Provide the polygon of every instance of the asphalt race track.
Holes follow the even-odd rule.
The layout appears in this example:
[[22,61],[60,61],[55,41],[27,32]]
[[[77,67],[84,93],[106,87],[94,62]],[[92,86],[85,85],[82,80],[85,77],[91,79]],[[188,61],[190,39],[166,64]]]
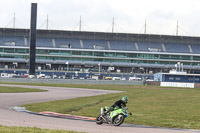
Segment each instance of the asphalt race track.
[[0,84],[0,86],[16,86],[30,88],[36,88],[48,90],[48,92],[42,92],[20,93],[0,93],[0,125],[11,126],[23,126],[36,127],[48,129],[56,129],[69,130],[86,132],[93,133],[189,133],[200,132],[199,130],[181,130],[177,129],[157,128],[149,127],[133,125],[123,124],[119,127],[115,127],[111,125],[104,124],[102,125],[98,125],[94,122],[78,120],[66,119],[50,117],[43,116],[31,114],[23,112],[18,112],[11,109],[11,107],[29,103],[44,102],[56,100],[69,99],[79,97],[98,95],[110,93],[118,93],[117,91],[101,90],[83,89],[75,88],[53,87],[36,86],[14,85],[8,85]]

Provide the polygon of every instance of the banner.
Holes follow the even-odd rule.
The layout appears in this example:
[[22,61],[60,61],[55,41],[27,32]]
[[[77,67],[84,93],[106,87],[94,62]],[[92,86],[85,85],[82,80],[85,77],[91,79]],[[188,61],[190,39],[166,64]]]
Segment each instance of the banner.
[[194,83],[188,83],[174,82],[161,82],[160,86],[164,86],[175,87],[183,87],[190,88],[194,88]]

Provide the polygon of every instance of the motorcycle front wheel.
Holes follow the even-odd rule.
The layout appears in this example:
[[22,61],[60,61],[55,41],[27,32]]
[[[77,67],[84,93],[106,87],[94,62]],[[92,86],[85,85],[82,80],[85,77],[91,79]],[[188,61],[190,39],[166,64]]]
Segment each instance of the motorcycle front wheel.
[[100,125],[103,124],[103,119],[100,114],[96,119],[96,124]]
[[113,123],[114,126],[120,126],[124,121],[125,117],[122,115],[118,115],[118,116],[114,118]]

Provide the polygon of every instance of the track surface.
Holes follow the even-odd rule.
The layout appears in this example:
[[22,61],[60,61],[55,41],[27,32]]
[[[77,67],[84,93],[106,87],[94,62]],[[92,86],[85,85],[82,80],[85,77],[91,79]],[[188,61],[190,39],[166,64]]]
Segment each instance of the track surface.
[[115,126],[105,124],[101,125],[97,125],[93,122],[77,120],[65,119],[49,117],[42,116],[30,114],[23,112],[17,112],[9,108],[14,106],[18,106],[23,104],[40,102],[44,102],[56,100],[69,99],[79,97],[98,95],[110,93],[117,93],[117,91],[101,90],[84,89],[74,88],[52,87],[36,86],[14,85],[8,85],[0,84],[0,86],[16,86],[30,88],[36,88],[48,90],[48,92],[43,92],[21,93],[0,93],[0,125],[11,126],[24,126],[54,129],[70,130],[79,131],[93,133],[189,133],[200,132],[196,130],[192,131],[193,130],[180,130],[160,128],[155,128],[142,126],[128,125],[124,124],[119,127],[113,127]]

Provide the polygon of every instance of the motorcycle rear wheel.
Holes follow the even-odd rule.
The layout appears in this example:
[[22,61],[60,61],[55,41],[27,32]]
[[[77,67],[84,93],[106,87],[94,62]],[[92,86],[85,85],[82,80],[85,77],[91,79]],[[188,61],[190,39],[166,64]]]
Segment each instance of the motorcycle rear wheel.
[[96,124],[100,125],[103,124],[103,119],[100,114],[96,119]]
[[124,121],[125,117],[122,115],[118,115],[120,116],[115,117],[113,121],[113,125],[116,126],[120,126]]

